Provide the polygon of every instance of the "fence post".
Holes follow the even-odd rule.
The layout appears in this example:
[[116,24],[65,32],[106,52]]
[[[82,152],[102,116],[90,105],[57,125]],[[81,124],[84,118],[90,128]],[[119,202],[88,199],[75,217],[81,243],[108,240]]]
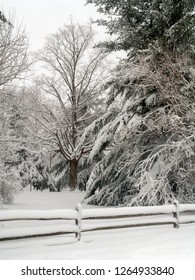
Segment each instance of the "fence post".
[[78,217],[75,221],[76,225],[77,225],[79,230],[76,234],[76,236],[78,240],[78,242],[81,238],[81,204],[79,203],[77,203],[75,209],[77,211],[78,215]]
[[173,226],[175,227],[173,228],[179,228],[179,202],[176,200],[174,200],[173,203],[176,208],[174,213],[173,211],[173,217],[176,218],[177,222],[176,220],[176,224],[175,222]]

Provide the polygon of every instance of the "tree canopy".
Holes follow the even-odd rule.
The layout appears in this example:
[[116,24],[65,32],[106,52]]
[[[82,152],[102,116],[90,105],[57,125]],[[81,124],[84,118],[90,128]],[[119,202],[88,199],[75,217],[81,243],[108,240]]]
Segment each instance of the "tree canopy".
[[191,44],[194,44],[195,37],[194,30],[195,23],[194,2],[193,0],[151,0],[147,1],[143,0],[127,0],[129,1],[121,0],[87,0],[87,3],[92,3],[96,5],[99,12],[107,16],[108,17],[98,21],[99,25],[103,25],[107,28],[107,32],[111,35],[117,35],[116,39],[110,42],[106,42],[102,45],[112,50],[118,49],[129,50],[132,48],[137,50],[140,49],[145,49],[156,44],[158,47],[172,50],[181,48],[182,47],[189,48]]

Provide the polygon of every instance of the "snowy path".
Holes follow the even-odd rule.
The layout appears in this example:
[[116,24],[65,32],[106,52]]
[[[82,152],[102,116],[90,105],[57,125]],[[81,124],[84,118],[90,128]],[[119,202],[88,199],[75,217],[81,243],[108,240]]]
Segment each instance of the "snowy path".
[[[30,259],[65,259],[69,260],[90,259],[122,259],[153,259],[158,260],[162,259],[166,260],[170,259],[181,260],[195,260],[195,224],[182,225],[179,229],[174,229],[171,225],[123,229],[117,230],[91,232],[82,234],[82,240],[78,243],[73,235],[33,238],[21,240],[7,241],[0,242],[0,260],[13,259],[17,259],[21,260]],[[80,202],[85,194],[77,192],[52,193],[44,192],[34,192],[30,193],[26,191],[21,194],[17,199],[16,204],[8,207],[10,209],[60,209],[64,204],[64,208],[74,208],[76,202]],[[91,206],[86,207],[91,208]]]
[[67,192],[69,191],[60,192],[38,191],[34,191],[30,192],[29,190],[24,190],[24,191],[20,193],[15,202],[13,205],[9,205],[4,208],[7,209],[14,209],[21,210],[25,209],[32,210],[39,210],[44,209],[42,210],[53,209],[66,209],[70,208],[74,209],[75,206],[77,202],[81,202],[84,197],[85,193],[83,192],[77,191]]

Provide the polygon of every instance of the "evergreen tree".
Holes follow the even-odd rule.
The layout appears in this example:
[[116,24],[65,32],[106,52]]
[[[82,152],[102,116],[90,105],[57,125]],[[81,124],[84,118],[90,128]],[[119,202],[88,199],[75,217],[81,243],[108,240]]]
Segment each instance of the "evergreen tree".
[[[98,5],[101,12],[113,15],[112,20],[101,22],[108,27],[108,32],[119,35],[117,39],[110,44],[104,43],[103,47],[128,50],[129,58],[120,62],[113,79],[107,84],[108,100],[108,112],[90,127],[91,131],[98,130],[96,142],[89,156],[90,161],[104,148],[104,157],[94,167],[87,184],[87,192],[86,201],[89,203],[105,205],[154,205],[172,202],[176,198],[182,202],[195,202],[194,165],[195,140],[194,135],[195,121],[194,110],[195,102],[194,93],[195,89],[194,48],[194,1],[94,1],[87,1]],[[161,16],[156,11],[161,9]],[[185,37],[184,41],[181,34]]]
[[26,125],[28,122],[27,118],[15,103],[10,109],[10,111],[7,115],[7,128],[6,126],[7,134],[7,139],[10,144],[10,148],[8,154],[4,156],[4,168],[7,172],[12,173],[16,176],[18,181],[23,188],[29,185],[35,187],[33,188],[42,190],[46,188],[53,189],[54,187],[54,183],[49,172],[48,165],[43,155],[40,151],[36,151],[31,149],[31,144],[29,140],[30,136],[26,128]]
[[9,120],[9,110],[10,102],[9,104],[7,99],[2,94],[1,99],[1,109],[3,108],[4,110],[0,110],[1,114],[0,131],[0,165],[1,169],[0,174],[0,204],[12,203],[13,200],[15,195],[21,190],[21,185],[18,179],[16,172],[11,168],[10,167],[10,162],[12,165],[12,159],[16,160],[17,159],[18,161],[18,155],[15,155],[15,148],[19,144],[15,142],[15,138],[13,143],[8,141],[9,135],[8,130],[9,132],[8,118]]
[[151,0],[147,1],[143,0],[95,0],[87,0],[87,3],[94,3],[98,8],[99,12],[107,16],[107,19],[101,20],[98,21],[100,25],[106,26],[107,32],[111,35],[115,34],[117,38],[110,42],[106,42],[102,44],[112,50],[121,49],[129,51],[132,48],[136,50],[139,49],[146,49],[150,46],[157,45],[163,49],[177,49],[181,47],[189,48],[191,44],[194,44],[195,37],[194,32],[195,19],[194,6],[194,0]]
[[36,152],[38,153],[31,154],[31,165],[29,169],[28,182],[34,189],[39,190],[49,189],[51,191],[56,191],[56,188],[54,180],[51,174],[50,168],[49,168],[47,160],[44,156],[43,152]]

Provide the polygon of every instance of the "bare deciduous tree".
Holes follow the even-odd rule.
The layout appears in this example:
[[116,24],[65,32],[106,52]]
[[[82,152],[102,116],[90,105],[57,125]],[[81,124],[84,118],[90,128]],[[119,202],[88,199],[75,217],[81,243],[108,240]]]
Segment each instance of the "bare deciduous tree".
[[9,21],[7,19],[2,12],[1,10],[0,12],[0,22],[5,23],[12,27],[13,27],[12,23]]
[[24,30],[20,27],[14,27],[10,22],[6,20],[2,20],[0,27],[0,90],[2,91],[3,86],[8,83],[19,77],[28,67],[27,62],[28,39],[26,34]]
[[[105,67],[103,67],[105,55],[102,51],[97,50],[93,48],[94,33],[92,29],[92,24],[82,25],[76,24],[70,20],[70,24],[66,25],[62,28],[58,30],[58,32],[47,37],[46,43],[44,48],[38,55],[39,59],[44,62],[46,73],[39,84],[44,92],[50,97],[51,106],[44,105],[45,109],[41,119],[38,119],[47,133],[48,140],[56,146],[65,160],[69,162],[70,178],[70,188],[75,189],[77,185],[77,175],[78,163],[82,156],[88,153],[92,145],[91,137],[88,135],[84,144],[77,150],[77,146],[84,129],[88,125],[97,117],[102,106],[100,99],[100,94],[99,90],[101,82],[105,79]],[[54,105],[55,100],[57,105]]]

